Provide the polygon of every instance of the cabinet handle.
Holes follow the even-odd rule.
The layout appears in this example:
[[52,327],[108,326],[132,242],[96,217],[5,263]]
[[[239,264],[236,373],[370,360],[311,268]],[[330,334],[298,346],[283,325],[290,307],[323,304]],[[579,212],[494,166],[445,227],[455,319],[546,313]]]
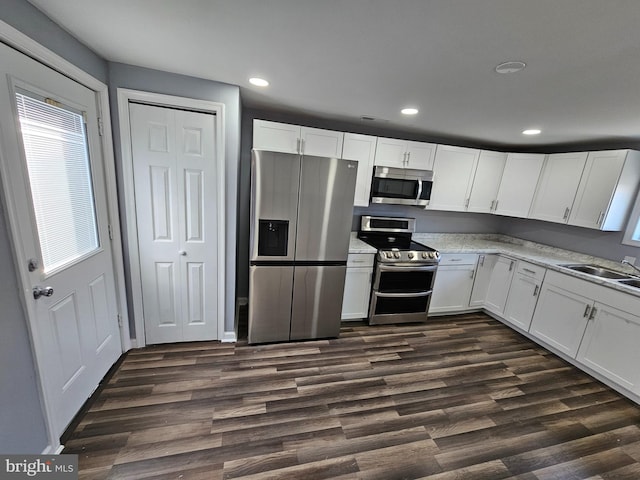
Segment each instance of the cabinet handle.
[[591,320],[593,320],[595,317],[597,313],[597,308],[594,306],[591,310],[591,312],[588,319]]
[[514,266],[514,261],[512,261],[510,262],[509,271],[512,271]]
[[475,269],[472,269],[470,272],[470,278],[473,279],[475,275]]
[[455,262],[462,261],[462,259],[460,258],[453,258],[448,261]]
[[465,208],[468,208],[469,207],[470,199],[471,198],[467,198],[465,201]]
[[527,268],[523,268],[523,272],[524,271],[533,275],[537,274],[536,273],[536,272],[532,270]]
[[407,162],[406,160],[407,166],[409,166],[410,158],[410,153],[412,152],[407,152]]
[[479,266],[484,266],[485,258],[485,256],[484,255],[480,255],[479,258]]
[[604,212],[602,211],[601,211],[598,217],[597,223],[597,226],[601,226],[601,222],[602,222],[604,216]]
[[494,208],[495,200],[492,200],[491,203],[490,207],[490,211],[492,211]]
[[584,310],[583,316],[584,318],[588,318],[591,310],[591,306],[590,305],[586,305],[585,312]]
[[568,207],[566,207],[565,212],[563,218],[565,221],[568,217],[570,212],[570,208]]
[[499,202],[499,200],[496,200],[495,202],[494,211],[497,211]]
[[536,297],[539,291],[539,286],[537,285],[535,285],[534,292],[533,291],[533,296]]
[[301,139],[299,138],[297,138],[296,143],[296,149],[298,153],[302,153],[301,148]]

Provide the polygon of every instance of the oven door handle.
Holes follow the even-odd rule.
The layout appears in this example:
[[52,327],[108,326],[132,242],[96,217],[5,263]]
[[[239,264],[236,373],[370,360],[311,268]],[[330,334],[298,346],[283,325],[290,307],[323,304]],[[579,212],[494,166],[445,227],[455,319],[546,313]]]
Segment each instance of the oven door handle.
[[428,296],[432,294],[432,289],[427,291],[422,291],[406,293],[393,293],[374,291],[374,295],[378,297],[399,298],[423,297]]
[[392,265],[384,264],[378,264],[379,271],[384,272],[413,272],[418,271],[423,272],[436,271],[438,266],[437,265],[419,266],[407,263],[397,264]]

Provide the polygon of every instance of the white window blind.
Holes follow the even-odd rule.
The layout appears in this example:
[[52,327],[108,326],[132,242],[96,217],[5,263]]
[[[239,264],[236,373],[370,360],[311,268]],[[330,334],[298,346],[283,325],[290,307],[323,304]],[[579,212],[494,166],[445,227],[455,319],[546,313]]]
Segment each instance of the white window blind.
[[82,115],[60,106],[54,102],[40,99],[18,92],[16,96],[17,106],[30,183],[44,270],[46,272],[61,268],[98,249],[99,245],[90,167],[84,120]]

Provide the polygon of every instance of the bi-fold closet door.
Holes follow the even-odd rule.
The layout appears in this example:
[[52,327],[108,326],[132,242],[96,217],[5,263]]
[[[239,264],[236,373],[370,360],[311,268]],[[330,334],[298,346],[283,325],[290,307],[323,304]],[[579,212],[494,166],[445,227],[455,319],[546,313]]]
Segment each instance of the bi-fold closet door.
[[141,271],[146,344],[217,339],[217,268],[217,232],[218,226],[216,196],[215,115],[140,104],[129,103],[140,267]]

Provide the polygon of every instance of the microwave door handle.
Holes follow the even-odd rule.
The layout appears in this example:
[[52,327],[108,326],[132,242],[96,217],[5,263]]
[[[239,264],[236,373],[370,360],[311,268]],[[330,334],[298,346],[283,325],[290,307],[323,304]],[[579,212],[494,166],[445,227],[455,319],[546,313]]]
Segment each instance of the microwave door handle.
[[416,205],[418,205],[421,197],[422,191],[422,180],[420,179],[418,179],[418,191],[416,199]]

